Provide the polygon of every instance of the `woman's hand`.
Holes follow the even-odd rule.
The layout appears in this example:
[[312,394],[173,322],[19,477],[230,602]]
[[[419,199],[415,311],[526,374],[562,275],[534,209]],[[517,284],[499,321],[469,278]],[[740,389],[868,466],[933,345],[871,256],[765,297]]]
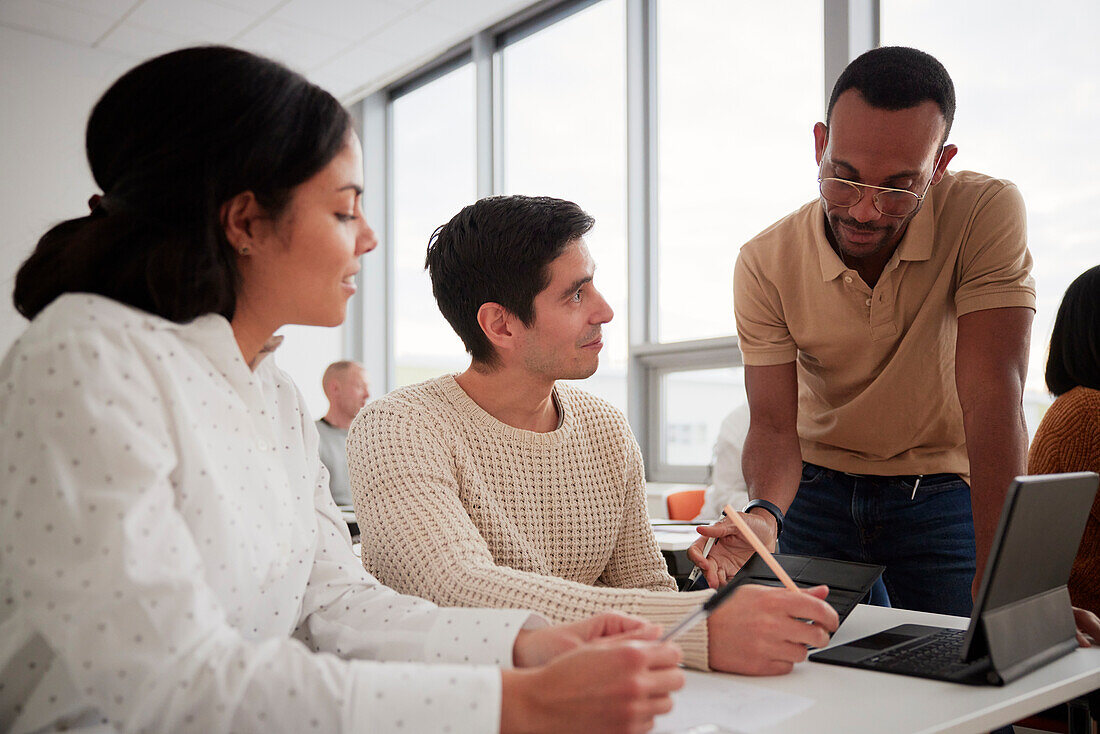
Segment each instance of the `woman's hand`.
[[1094,644],[1100,643],[1100,619],[1096,614],[1084,609],[1073,607],[1073,612],[1077,630],[1076,635],[1078,643],[1080,647],[1090,647]]
[[619,639],[618,635],[586,644],[560,656],[544,667],[527,670],[502,670],[502,687],[501,734],[571,731],[597,731],[612,734],[634,734],[652,729],[654,717],[672,710],[671,693],[684,685],[684,673],[678,666],[681,659],[680,649],[673,644]]
[[659,627],[642,619],[615,612],[605,612],[575,623],[557,625],[539,630],[523,631],[517,636],[513,649],[513,664],[517,667],[532,667],[545,664],[558,656],[573,650],[584,644],[602,638],[625,640],[654,640],[662,634]]

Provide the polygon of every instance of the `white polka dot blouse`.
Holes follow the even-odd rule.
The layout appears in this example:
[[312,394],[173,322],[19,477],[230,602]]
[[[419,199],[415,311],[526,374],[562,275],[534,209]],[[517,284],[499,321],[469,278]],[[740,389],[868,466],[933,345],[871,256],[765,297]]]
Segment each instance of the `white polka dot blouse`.
[[226,318],[210,314],[182,326],[97,296],[71,294],[59,298],[33,321],[0,366],[0,731],[27,732],[49,729],[195,732],[496,731],[500,705],[500,666],[509,666],[517,630],[544,623],[526,612],[444,609],[385,588],[364,570],[352,551],[347,529],[328,491],[327,475],[319,461],[317,432],[293,383],[264,351],[251,367],[244,362]]

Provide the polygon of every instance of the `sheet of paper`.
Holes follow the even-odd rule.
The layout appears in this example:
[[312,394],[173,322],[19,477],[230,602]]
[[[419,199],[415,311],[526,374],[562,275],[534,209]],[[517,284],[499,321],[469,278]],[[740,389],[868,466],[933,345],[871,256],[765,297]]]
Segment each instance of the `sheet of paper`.
[[695,729],[701,734],[708,730],[705,725],[715,725],[721,728],[709,729],[715,734],[727,732],[748,734],[776,724],[807,709],[814,704],[813,699],[746,684],[737,678],[719,673],[706,673],[698,671],[685,671],[687,679],[685,687],[673,695],[674,703],[673,711],[656,719],[654,729],[657,734],[676,734],[689,732]]
[[698,535],[694,537],[680,534],[666,533],[655,531],[654,536],[656,541],[661,550],[674,551],[685,551],[691,547]]
[[701,537],[697,531],[698,524],[666,524],[654,523],[650,525],[654,532],[661,532],[679,535],[686,535],[695,538]]
[[697,532],[694,525],[678,526],[664,526],[654,525],[653,530],[656,541],[662,550],[687,550],[700,536]]

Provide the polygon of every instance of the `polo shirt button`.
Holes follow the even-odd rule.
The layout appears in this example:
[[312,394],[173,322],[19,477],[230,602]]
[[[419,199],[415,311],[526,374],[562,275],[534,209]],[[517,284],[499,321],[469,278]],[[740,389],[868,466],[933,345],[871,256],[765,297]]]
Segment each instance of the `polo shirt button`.
[[257,448],[261,451],[264,452],[268,451],[271,448],[267,442],[259,438],[256,443]]
[[866,299],[865,303],[867,306],[871,306],[872,304],[872,299],[868,298],[869,299]]
[[852,277],[850,276],[846,276],[845,275],[844,280],[847,283],[851,283],[852,281]]

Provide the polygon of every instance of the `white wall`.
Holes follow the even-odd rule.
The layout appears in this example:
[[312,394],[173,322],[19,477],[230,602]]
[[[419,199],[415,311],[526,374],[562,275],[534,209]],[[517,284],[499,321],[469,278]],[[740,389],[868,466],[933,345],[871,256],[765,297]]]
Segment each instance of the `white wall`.
[[0,214],[0,356],[5,352],[27,323],[13,308],[11,296],[16,270],[32,250],[40,235],[53,223],[87,213],[87,198],[97,192],[84,155],[84,130],[91,107],[111,82],[132,65],[133,61],[107,51],[84,48],[0,26]]
[[[24,329],[27,322],[14,308],[11,297],[16,271],[34,247],[39,237],[56,222],[86,214],[88,197],[100,191],[91,177],[84,149],[85,126],[93,104],[119,76],[137,63],[133,58],[98,49],[85,48],[0,26],[0,255],[0,358]],[[325,414],[328,406],[320,386],[320,377],[326,365],[344,356],[340,330],[288,326],[280,331],[288,336],[276,360],[299,385],[315,418]]]

